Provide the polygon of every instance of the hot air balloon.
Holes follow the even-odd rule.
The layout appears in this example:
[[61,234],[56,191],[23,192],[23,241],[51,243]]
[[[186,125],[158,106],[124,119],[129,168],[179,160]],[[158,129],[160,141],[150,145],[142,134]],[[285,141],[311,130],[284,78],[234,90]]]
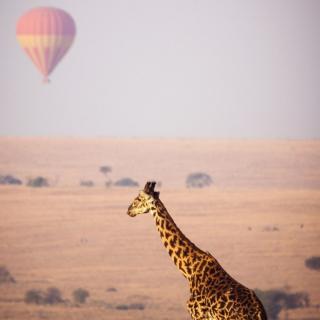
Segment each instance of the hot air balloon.
[[31,59],[40,72],[42,73],[44,83],[49,81],[48,77],[55,67],[68,51],[73,42],[76,32],[75,22],[69,14],[61,9],[50,7],[38,7],[40,8],[35,8],[22,15],[18,21],[16,31],[17,40],[23,49]]

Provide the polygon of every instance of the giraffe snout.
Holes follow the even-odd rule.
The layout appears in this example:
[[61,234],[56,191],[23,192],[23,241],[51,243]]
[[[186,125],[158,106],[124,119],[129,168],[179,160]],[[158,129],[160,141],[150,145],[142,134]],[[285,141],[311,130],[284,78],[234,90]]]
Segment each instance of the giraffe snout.
[[133,209],[132,211],[133,207],[131,204],[128,208],[127,213],[130,217],[135,217],[136,215],[133,211]]

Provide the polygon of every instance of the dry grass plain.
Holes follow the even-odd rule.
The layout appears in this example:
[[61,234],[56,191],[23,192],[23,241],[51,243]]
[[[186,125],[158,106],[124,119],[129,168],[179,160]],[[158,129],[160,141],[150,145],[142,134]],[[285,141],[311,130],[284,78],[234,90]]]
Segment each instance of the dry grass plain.
[[[107,319],[118,320],[137,319],[162,320],[169,319],[184,320],[189,319],[185,306],[188,295],[187,283],[175,268],[161,244],[151,216],[129,218],[126,214],[127,208],[139,189],[105,188],[103,175],[99,171],[100,165],[112,165],[113,171],[109,176],[114,180],[123,177],[131,177],[143,185],[148,178],[162,181],[161,198],[184,233],[202,249],[210,251],[231,275],[247,286],[260,289],[285,288],[291,292],[306,291],[310,296],[312,308],[292,310],[288,313],[289,319],[320,319],[320,309],[313,306],[320,304],[320,273],[306,268],[304,262],[307,257],[320,254],[320,141],[221,141],[199,140],[79,139],[16,138],[0,138],[0,174],[13,174],[25,180],[29,177],[41,175],[48,177],[52,187],[37,189],[24,186],[0,186],[0,265],[5,265],[17,280],[16,284],[0,284],[0,319],[93,319]],[[90,291],[89,302],[80,307],[71,303],[55,306],[26,305],[23,300],[25,292],[30,289],[45,289],[49,287],[58,287],[66,299],[72,299],[72,290],[81,287]],[[188,173],[202,170],[212,176],[215,183],[213,187],[199,190],[185,188],[185,179]],[[145,310],[118,310],[117,305],[143,302]],[[80,179],[93,179],[97,185],[91,188],[78,187]],[[111,287],[117,288],[115,292],[107,291]]]

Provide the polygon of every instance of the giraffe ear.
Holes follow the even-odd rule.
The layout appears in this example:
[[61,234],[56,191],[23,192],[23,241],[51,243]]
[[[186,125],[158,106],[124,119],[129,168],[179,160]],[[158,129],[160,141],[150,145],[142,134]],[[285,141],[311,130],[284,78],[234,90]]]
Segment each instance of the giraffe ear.
[[153,196],[155,199],[159,199],[160,192],[155,192],[154,191]]

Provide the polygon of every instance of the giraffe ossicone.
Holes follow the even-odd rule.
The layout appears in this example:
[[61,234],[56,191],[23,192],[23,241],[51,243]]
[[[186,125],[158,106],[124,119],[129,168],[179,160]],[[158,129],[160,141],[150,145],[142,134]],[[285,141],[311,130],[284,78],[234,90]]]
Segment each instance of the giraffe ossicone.
[[150,181],[152,182],[147,182],[144,188],[144,191],[149,194],[151,194],[155,191],[154,190],[156,183],[155,181]]
[[266,313],[262,304],[253,291],[238,282],[230,276],[210,253],[203,251],[199,248],[186,237],[178,227],[159,198],[159,192],[155,191],[156,182],[147,182],[143,191],[141,191],[128,208],[128,215],[134,217],[140,214],[144,214],[149,213],[153,215],[157,229],[160,235],[161,240],[169,255],[176,266],[189,283],[190,291],[190,297],[187,303],[187,307],[192,319],[193,320],[267,320]]

